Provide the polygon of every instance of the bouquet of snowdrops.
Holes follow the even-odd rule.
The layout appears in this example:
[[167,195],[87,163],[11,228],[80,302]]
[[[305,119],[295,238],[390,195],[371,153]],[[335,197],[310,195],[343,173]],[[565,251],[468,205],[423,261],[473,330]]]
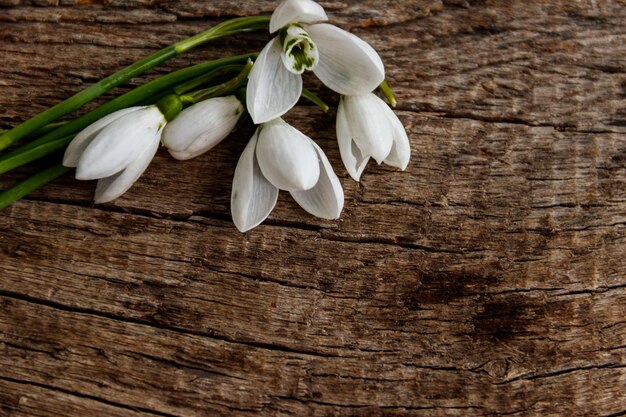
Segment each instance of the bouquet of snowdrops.
[[[97,180],[95,203],[107,203],[124,194],[144,172],[162,144],[176,160],[188,160],[207,152],[227,137],[248,113],[257,128],[238,161],[232,185],[231,210],[234,223],[241,232],[248,231],[264,221],[276,205],[279,190],[287,190],[303,209],[315,216],[326,219],[338,219],[345,203],[342,186],[322,149],[310,138],[281,119],[303,96],[327,111],[329,107],[313,93],[304,88],[301,74],[310,70],[329,88],[341,95],[337,116],[337,138],[342,161],[351,177],[358,182],[370,158],[404,170],[410,159],[409,140],[402,124],[388,105],[395,106],[394,95],[386,82],[383,62],[374,49],[360,38],[329,23],[323,8],[313,0],[283,0],[270,18],[261,16],[232,19],[195,36],[170,46],[106,78],[16,127],[0,135],[0,151],[22,140],[27,143],[0,157],[0,174],[51,154],[59,153],[60,163],[53,165],[0,194],[0,210],[74,168],[77,180]],[[223,58],[176,71],[140,86],[73,120],[58,122],[62,118],[115,87],[174,57],[211,40],[243,32],[269,30],[272,40],[258,53]],[[389,105],[374,93],[378,88]]]

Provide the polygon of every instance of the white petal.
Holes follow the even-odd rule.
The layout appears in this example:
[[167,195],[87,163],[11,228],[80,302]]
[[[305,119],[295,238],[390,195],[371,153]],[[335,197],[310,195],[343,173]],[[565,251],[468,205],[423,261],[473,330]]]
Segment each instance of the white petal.
[[205,100],[188,108],[167,125],[163,133],[162,141],[172,155],[188,155],[192,157],[197,156],[213,148],[231,133],[241,116],[243,108],[240,101],[234,96],[228,96]]
[[337,116],[337,138],[341,156],[345,167],[348,172],[353,179],[358,182],[370,158],[370,155],[364,155],[353,140],[353,134],[350,128],[346,115],[344,102],[341,99],[339,106]]
[[95,193],[95,203],[107,203],[119,197],[129,189],[145,171],[154,157],[159,147],[159,139],[156,135],[154,139],[149,146],[145,148],[141,154],[122,171],[110,177],[104,178],[98,181]]
[[358,96],[344,96],[341,100],[343,104],[343,116],[347,120],[353,140],[364,155],[368,155],[372,157],[380,164],[387,158],[391,151],[393,144],[393,130],[387,112],[388,106],[378,97],[374,93]]
[[340,94],[349,95],[355,95],[368,93],[374,90],[385,78],[385,72],[383,62],[375,50],[367,43],[355,35],[329,24],[317,24],[306,29],[319,49],[320,59],[318,64],[314,71],[318,78],[327,86]]
[[400,120],[390,107],[385,104],[384,107],[386,109],[387,117],[390,123],[393,134],[393,145],[389,155],[384,161],[385,164],[404,170],[407,168],[410,160],[411,152],[409,139],[405,128]]
[[327,158],[323,151],[315,142],[311,141],[319,156],[320,176],[318,183],[311,190],[291,192],[292,198],[305,210],[314,216],[329,220],[338,219],[343,209],[344,203],[344,194],[342,186]]
[[80,158],[80,157],[85,149],[98,134],[102,129],[115,120],[118,119],[124,115],[140,109],[143,107],[131,107],[114,112],[104,117],[93,123],[80,132],[71,142],[66,149],[63,159],[63,165],[67,167],[76,167]]
[[284,0],[277,7],[271,17],[270,24],[270,33],[274,33],[288,24],[297,22],[306,24],[316,22],[327,21],[328,18],[322,6],[311,0]]
[[166,122],[160,111],[154,106],[149,106],[123,116],[106,126],[91,142],[82,154],[77,166],[76,178],[83,180],[99,179],[112,176],[125,168],[141,154],[148,147],[152,144],[155,137],[160,138],[161,130]]
[[245,232],[254,228],[263,222],[269,215],[274,208],[277,202],[279,190],[270,183],[263,175],[256,159],[256,147],[258,139],[258,131],[256,132],[246,147],[239,160],[235,171],[232,188],[231,201],[231,212],[234,224],[240,232]]
[[287,70],[282,61],[281,55],[282,49],[278,38],[273,38],[259,54],[250,73],[247,91],[247,104],[248,110],[255,124],[265,123],[281,116],[291,109],[299,100],[302,90],[302,77]]
[[318,182],[320,172],[317,154],[309,138],[285,122],[281,119],[277,119],[262,126],[259,136],[256,153],[260,168],[264,175],[272,184],[280,189],[288,191],[298,191],[310,189]]

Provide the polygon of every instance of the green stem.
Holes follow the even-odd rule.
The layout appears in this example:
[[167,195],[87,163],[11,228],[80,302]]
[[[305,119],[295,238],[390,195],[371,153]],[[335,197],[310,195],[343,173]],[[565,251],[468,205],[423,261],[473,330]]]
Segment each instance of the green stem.
[[247,32],[259,30],[269,30],[270,16],[254,16],[252,17],[247,17],[235,18],[222,23],[206,31],[173,45],[174,49],[176,50],[177,54],[181,54],[204,43],[221,37],[228,36],[243,32]]
[[316,94],[305,88],[303,88],[302,91],[302,97],[304,97],[310,101],[315,104],[324,112],[328,112],[329,110],[329,106],[320,98]]
[[380,84],[379,88],[389,103],[391,107],[395,108],[397,104],[397,102],[393,91],[386,80]]
[[57,164],[42,171],[0,194],[0,210],[2,210],[28,194],[66,173],[71,169],[59,164]]
[[204,84],[208,84],[227,75],[234,73],[239,73],[243,69],[244,65],[231,65],[229,66],[224,66],[206,74],[202,75],[187,82],[177,86],[173,89],[174,93],[178,95],[182,95],[194,89],[199,87]]
[[67,121],[62,121],[64,122],[57,122],[51,123],[45,126],[33,133],[25,137],[25,139],[34,139],[38,137],[42,136],[51,132],[68,123]]
[[226,95],[235,91],[245,83],[247,82],[248,76],[253,66],[253,62],[249,59],[244,67],[236,77],[226,82],[216,86],[201,90],[196,91],[183,96],[181,96],[181,101],[189,103],[195,103],[212,98]]
[[74,137],[74,135],[70,135],[56,140],[50,141],[31,147],[20,152],[10,154],[0,160],[0,174],[2,174],[48,155],[56,151],[66,148]]
[[[26,136],[25,139],[34,139],[38,137],[42,136],[62,126],[68,122],[64,121],[61,121],[63,122],[57,122],[49,124],[45,126],[33,133]],[[9,132],[10,129],[0,129],[0,135],[1,135],[6,132]]]
[[[225,58],[207,62],[173,72],[134,89],[104,104],[79,118],[65,124],[54,131],[30,143],[23,146],[0,158],[0,167],[4,161],[16,157],[32,148],[36,148],[43,144],[55,141],[76,133],[103,117],[115,111],[135,105],[150,98],[163,91],[206,72],[224,66],[243,63],[256,54],[246,54],[238,56]],[[8,171],[0,171],[3,173]]]
[[257,16],[232,19],[190,38],[169,46],[139,61],[85,89],[66,100],[58,104],[30,119],[7,132],[0,135],[0,150],[4,149],[17,141],[68,114],[103,94],[154,67],[201,44],[221,37],[254,30],[267,29],[270,17]]
[[[247,88],[245,87],[240,87],[239,89],[234,92],[234,94],[239,100],[243,105],[243,106],[247,111]],[[240,121],[243,119],[241,117]]]

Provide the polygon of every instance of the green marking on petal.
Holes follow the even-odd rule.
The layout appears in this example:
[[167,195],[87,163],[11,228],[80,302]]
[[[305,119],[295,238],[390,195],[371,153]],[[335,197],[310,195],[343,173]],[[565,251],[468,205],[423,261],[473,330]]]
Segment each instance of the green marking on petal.
[[283,47],[282,58],[284,64],[289,71],[296,74],[301,74],[306,70],[313,70],[319,61],[319,55],[316,46],[304,28],[299,25],[291,25],[281,30],[279,35]]

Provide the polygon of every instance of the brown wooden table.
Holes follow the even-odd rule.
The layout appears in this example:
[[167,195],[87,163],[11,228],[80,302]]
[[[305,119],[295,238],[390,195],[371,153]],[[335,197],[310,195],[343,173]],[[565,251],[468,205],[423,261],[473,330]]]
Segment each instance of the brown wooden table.
[[[132,191],[110,205],[92,205],[93,184],[64,177],[0,213],[0,416],[496,416],[617,416],[626,414],[626,6],[622,0],[488,1],[366,1],[323,2],[333,21],[365,39],[380,51],[399,99],[399,114],[410,134],[414,157],[407,172],[371,165],[357,185],[342,168],[334,133],[334,111],[326,115],[304,103],[287,119],[319,142],[336,168],[346,192],[346,208],[340,221],[321,221],[306,214],[284,193],[268,222],[248,234],[239,234],[230,221],[230,186],[236,162],[253,130],[248,126],[204,156],[187,163],[176,162],[162,151]],[[276,1],[40,0],[0,0],[0,129],[10,127],[143,56],[232,16],[271,13]],[[205,59],[261,49],[264,36],[247,35],[219,41],[174,61],[132,83]],[[307,84],[335,106],[338,100],[309,76]],[[0,188],[10,185],[26,171],[0,178]]]

